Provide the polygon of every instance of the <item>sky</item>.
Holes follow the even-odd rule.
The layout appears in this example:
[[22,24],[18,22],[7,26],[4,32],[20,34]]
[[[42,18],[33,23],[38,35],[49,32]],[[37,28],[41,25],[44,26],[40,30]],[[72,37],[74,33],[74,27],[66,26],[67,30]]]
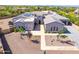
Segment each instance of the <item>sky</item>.
[[79,0],[0,0],[0,5],[79,5]]

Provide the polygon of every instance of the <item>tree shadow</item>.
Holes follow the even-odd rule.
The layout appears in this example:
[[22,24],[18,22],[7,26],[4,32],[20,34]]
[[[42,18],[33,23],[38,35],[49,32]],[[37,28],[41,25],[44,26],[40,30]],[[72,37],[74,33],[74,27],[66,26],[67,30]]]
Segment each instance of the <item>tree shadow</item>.
[[34,43],[38,44],[41,43],[37,40],[30,40]]

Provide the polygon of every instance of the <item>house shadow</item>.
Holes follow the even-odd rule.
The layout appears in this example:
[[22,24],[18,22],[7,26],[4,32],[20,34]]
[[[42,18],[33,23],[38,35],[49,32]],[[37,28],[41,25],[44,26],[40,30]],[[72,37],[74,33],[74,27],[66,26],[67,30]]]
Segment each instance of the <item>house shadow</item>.
[[6,54],[12,54],[12,52],[6,40],[5,35],[6,34],[2,33],[2,29],[0,27],[0,36],[3,47],[5,55]]
[[71,32],[67,29],[65,27],[64,33],[67,34],[71,34]]
[[34,31],[40,31],[40,24],[34,24]]

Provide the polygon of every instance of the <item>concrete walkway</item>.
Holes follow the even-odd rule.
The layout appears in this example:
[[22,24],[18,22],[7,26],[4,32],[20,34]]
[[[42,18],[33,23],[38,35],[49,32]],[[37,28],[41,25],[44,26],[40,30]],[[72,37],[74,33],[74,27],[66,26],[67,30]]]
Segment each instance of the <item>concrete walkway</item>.
[[46,48],[45,37],[44,29],[44,25],[40,25],[41,31],[41,50],[45,50],[43,49]]

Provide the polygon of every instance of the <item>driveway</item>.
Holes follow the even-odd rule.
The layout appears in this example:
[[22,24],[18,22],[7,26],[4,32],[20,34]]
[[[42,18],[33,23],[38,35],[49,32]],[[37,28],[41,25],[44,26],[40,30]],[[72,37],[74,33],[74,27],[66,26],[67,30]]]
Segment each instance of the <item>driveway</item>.
[[75,46],[79,48],[79,32],[73,25],[71,26],[65,26],[68,30],[68,32],[69,30],[71,34],[66,35],[71,38],[72,39],[74,39],[72,40],[76,42]]

